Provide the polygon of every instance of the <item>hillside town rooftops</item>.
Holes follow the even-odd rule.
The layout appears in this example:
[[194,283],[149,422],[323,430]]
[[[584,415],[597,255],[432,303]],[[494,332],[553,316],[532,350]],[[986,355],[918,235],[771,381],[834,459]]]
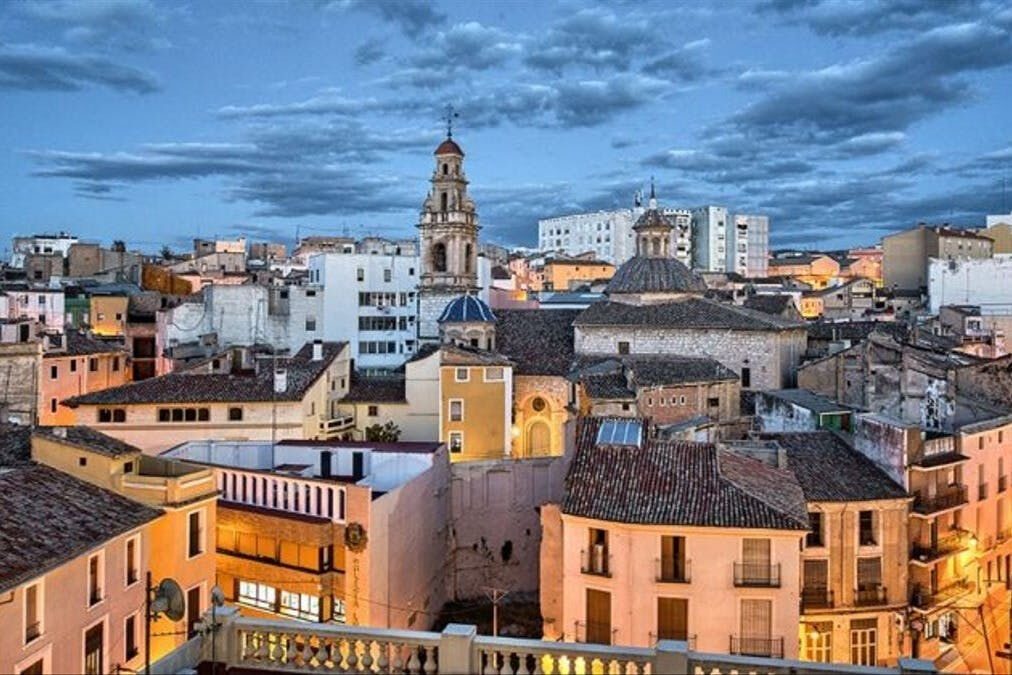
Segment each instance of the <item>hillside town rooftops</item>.
[[598,444],[597,437],[603,418],[583,418],[578,422],[576,452],[566,480],[566,492],[561,510],[566,514],[607,521],[639,524],[768,529],[802,531],[809,530],[808,515],[801,486],[789,471],[768,466],[760,461],[718,449],[714,444],[644,439],[641,447]]
[[515,363],[514,375],[548,375],[563,376],[568,373],[572,365],[574,353],[574,338],[572,324],[582,310],[498,309],[497,313],[498,319],[496,326],[496,348],[498,352],[508,357]]
[[124,404],[239,402],[291,401],[301,400],[307,391],[321,376],[346,347],[344,342],[324,342],[322,359],[312,360],[312,343],[306,343],[295,356],[278,360],[278,367],[286,370],[287,386],[283,392],[275,392],[273,368],[266,368],[258,373],[247,375],[193,373],[172,373],[67,399],[62,404],[72,407],[94,404]]

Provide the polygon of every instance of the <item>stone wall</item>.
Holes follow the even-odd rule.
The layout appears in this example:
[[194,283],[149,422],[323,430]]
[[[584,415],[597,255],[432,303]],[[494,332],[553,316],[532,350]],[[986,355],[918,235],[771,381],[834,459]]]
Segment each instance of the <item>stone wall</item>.
[[27,343],[8,343],[0,344],[0,408],[7,417],[0,422],[12,422],[22,424],[32,424],[36,423],[38,394],[38,378],[41,371],[42,345],[40,341]]

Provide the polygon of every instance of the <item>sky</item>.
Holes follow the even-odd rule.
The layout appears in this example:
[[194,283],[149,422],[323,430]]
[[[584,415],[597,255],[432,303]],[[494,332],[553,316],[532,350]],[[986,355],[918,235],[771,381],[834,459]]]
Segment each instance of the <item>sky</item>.
[[355,0],[272,2],[155,2],[151,0],[48,0],[0,3],[0,250],[17,234],[64,230],[93,241],[125,240],[133,249],[188,248],[193,237],[236,236],[292,242],[296,235],[412,236],[433,166],[432,152],[445,133],[446,105],[455,107],[454,137],[461,145],[485,240],[506,245],[534,245],[538,218],[631,206],[634,192],[655,177],[659,201],[667,206],[725,205],[735,212],[768,214],[774,247],[834,248],[875,243],[882,234],[923,221],[983,225],[983,214],[1012,210],[1012,3],[992,0],[855,2],[836,0],[762,0],[731,2],[443,2]]

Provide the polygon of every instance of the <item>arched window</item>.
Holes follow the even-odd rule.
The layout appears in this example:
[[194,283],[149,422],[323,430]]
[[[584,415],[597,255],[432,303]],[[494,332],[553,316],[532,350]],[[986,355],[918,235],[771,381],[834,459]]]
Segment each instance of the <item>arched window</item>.
[[440,242],[433,245],[431,251],[431,260],[434,271],[439,272],[445,272],[447,268],[446,248],[445,244]]
[[473,247],[470,243],[465,246],[465,250],[464,271],[469,274],[472,270],[472,265]]
[[536,421],[529,427],[527,437],[527,447],[528,455],[533,456],[542,456],[550,454],[551,448],[550,430],[548,424],[542,421]]
[[445,212],[447,210],[448,202],[448,196],[446,192],[441,192],[441,210]]
[[442,174],[444,175],[448,175],[448,164],[443,162],[442,167]]

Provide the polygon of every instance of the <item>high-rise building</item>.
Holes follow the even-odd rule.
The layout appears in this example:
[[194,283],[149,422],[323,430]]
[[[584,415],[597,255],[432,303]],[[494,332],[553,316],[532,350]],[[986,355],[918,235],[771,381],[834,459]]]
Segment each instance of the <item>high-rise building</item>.
[[539,249],[543,251],[557,251],[573,256],[592,251],[597,258],[619,265],[635,254],[635,247],[632,226],[642,209],[619,209],[608,211],[599,211],[590,213],[574,214],[539,220]]
[[479,291],[477,253],[478,219],[474,202],[467,193],[467,179],[462,166],[464,154],[448,129],[447,137],[435,150],[435,167],[430,181],[432,186],[424,203],[418,225],[421,257],[421,271],[418,295],[418,338],[422,341],[437,341],[439,337],[437,320],[449,302],[460,295],[476,295]]
[[726,207],[709,205],[693,209],[692,214],[693,265],[697,270],[723,272],[726,268],[727,230],[728,215]]
[[767,270],[769,222],[766,216],[757,215],[735,214],[731,219],[732,225],[727,231],[726,272],[735,272],[749,278],[761,278],[766,276]]

